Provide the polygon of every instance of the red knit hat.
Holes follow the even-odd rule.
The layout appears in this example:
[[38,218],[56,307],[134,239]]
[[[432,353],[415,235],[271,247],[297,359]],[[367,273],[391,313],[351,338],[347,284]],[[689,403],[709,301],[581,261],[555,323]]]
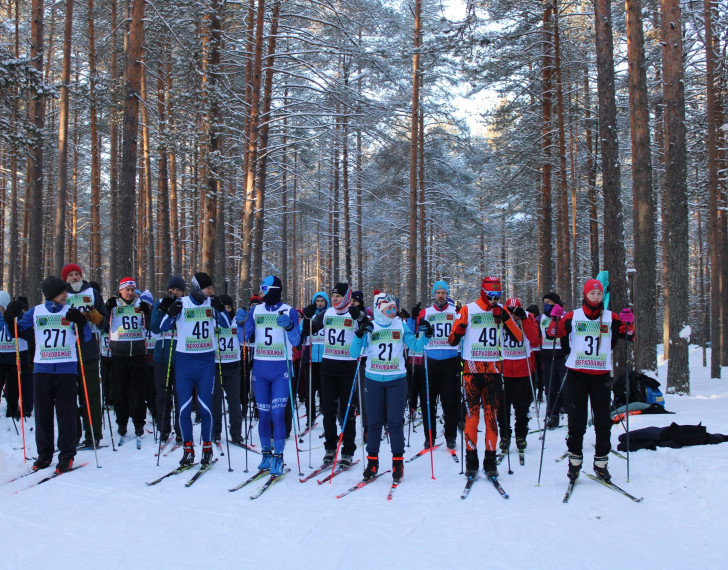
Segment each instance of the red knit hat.
[[66,264],[62,269],[61,274],[61,278],[66,282],[68,274],[74,271],[79,272],[83,278],[83,272],[80,266],[76,264]]
[[586,281],[584,286],[583,291],[584,296],[587,296],[589,292],[596,289],[603,292],[603,285],[599,280],[595,279],[590,279]]
[[132,287],[136,289],[136,283],[134,279],[130,277],[124,277],[126,278],[122,278],[119,284],[119,291],[120,291],[128,287]]

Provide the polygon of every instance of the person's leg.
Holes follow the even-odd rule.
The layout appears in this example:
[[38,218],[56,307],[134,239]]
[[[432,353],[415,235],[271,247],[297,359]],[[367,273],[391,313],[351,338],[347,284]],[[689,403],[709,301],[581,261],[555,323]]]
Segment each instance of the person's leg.
[[58,457],[58,464],[62,467],[75,457],[76,449],[77,387],[77,374],[60,374],[52,376],[55,390],[55,407],[58,429],[58,437],[57,444],[59,452]]

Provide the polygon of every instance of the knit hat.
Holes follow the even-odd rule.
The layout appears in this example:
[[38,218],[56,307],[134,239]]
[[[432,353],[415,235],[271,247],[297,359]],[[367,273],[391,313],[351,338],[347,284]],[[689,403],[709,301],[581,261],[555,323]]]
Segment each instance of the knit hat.
[[363,292],[361,291],[353,291],[352,294],[352,301],[356,301],[360,303],[362,305],[364,305],[364,301]]
[[227,305],[233,307],[234,307],[234,302],[231,296],[227,294],[222,294],[218,297],[223,305]]
[[137,285],[133,278],[129,277],[124,277],[126,278],[122,278],[119,284],[119,291],[120,291],[128,287],[132,287],[136,290]]
[[387,327],[390,326],[393,320],[397,315],[397,310],[398,310],[396,298],[391,295],[377,291],[375,296],[375,300],[373,309],[375,322],[381,326]]
[[7,304],[11,302],[11,298],[9,294],[5,291],[0,291],[0,304],[3,308],[7,308]]
[[526,309],[527,312],[532,314],[536,317],[540,316],[540,312],[538,306],[539,305],[533,304],[529,305]]
[[444,280],[439,280],[434,283],[432,289],[432,296],[434,297],[437,290],[442,289],[446,291],[448,297],[450,294],[450,290],[448,285],[447,282],[443,281]]
[[583,292],[584,296],[588,295],[591,291],[596,289],[603,292],[603,288],[602,284],[599,280],[595,279],[590,279],[586,281],[586,282],[583,288]]
[[558,294],[554,292],[550,292],[542,296],[542,300],[548,299],[548,300],[552,301],[553,304],[556,304],[563,307],[563,302]]
[[51,276],[42,281],[41,285],[41,289],[44,295],[47,300],[52,300],[67,290],[67,285],[65,281],[56,276]]
[[331,292],[336,293],[342,296],[346,296],[347,292],[351,290],[350,289],[348,283],[337,283],[333,288]]
[[262,299],[257,295],[251,295],[251,297],[249,299],[249,303],[252,307],[253,304],[260,304],[262,303]]
[[167,289],[171,289],[174,288],[179,289],[184,292],[186,288],[186,284],[183,278],[175,275],[170,277],[167,285]]
[[343,314],[347,312],[350,305],[351,305],[352,291],[347,283],[338,283],[333,287],[333,292],[338,294],[342,297],[338,303],[334,303],[333,306],[337,314]]
[[17,296],[15,300],[20,303],[23,308],[24,311],[27,311],[29,308],[29,301],[27,297],[25,296]]
[[203,272],[199,272],[194,274],[194,278],[199,286],[201,290],[202,290],[213,285],[213,282],[211,278],[207,273]]
[[487,292],[502,292],[502,285],[500,279],[496,277],[492,276],[488,276],[483,279],[481,286],[482,291]]
[[154,302],[154,298],[149,290],[145,290],[140,296],[140,301],[142,301],[147,303],[152,306]]
[[66,264],[62,269],[61,273],[61,277],[63,281],[67,281],[68,274],[74,271],[79,272],[83,278],[83,272],[80,266],[76,264]]

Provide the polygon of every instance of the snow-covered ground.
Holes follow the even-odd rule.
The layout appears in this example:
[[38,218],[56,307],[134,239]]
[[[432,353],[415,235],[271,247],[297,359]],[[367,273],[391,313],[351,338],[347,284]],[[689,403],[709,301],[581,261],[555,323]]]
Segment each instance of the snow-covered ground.
[[[114,453],[110,447],[99,450],[100,469],[95,468],[93,451],[78,452],[75,463],[88,462],[87,466],[37,487],[28,488],[39,474],[0,486],[0,568],[36,567],[41,568],[185,568],[189,567],[298,568],[476,568],[612,568],[616,566],[672,568],[726,568],[728,513],[728,444],[635,452],[630,455],[630,482],[626,482],[626,462],[614,456],[609,460],[614,482],[645,501],[636,503],[582,476],[568,505],[561,502],[567,485],[565,461],[554,462],[565,450],[565,428],[547,432],[541,486],[537,489],[540,443],[537,435],[530,435],[525,467],[518,465],[516,453],[511,453],[513,476],[502,463],[500,481],[511,497],[504,501],[489,483],[481,479],[465,501],[459,499],[465,481],[459,468],[441,447],[434,455],[435,481],[431,477],[429,457],[405,465],[405,478],[391,502],[386,500],[390,480],[387,474],[364,489],[338,500],[334,497],[360,479],[362,463],[329,484],[299,483],[294,441],[287,444],[286,462],[294,471],[255,502],[248,498],[258,483],[232,494],[227,489],[246,478],[243,449],[231,448],[233,472],[228,472],[226,456],[189,489],[183,485],[192,472],[172,477],[151,488],[143,484],[176,467],[182,450],[156,463],[156,446],[148,434],[140,452],[130,442]],[[708,368],[702,368],[701,348],[691,348],[691,397],[666,396],[667,408],[677,414],[632,416],[630,428],[703,422],[711,433],[728,433],[728,369],[722,369],[723,381],[710,381]],[[23,464],[20,437],[16,435],[2,403],[0,416],[0,481],[6,481],[30,468]],[[421,449],[421,430],[411,438],[408,456]],[[591,430],[584,441],[587,468],[594,438]],[[385,441],[382,446],[381,462],[387,469],[391,458]],[[310,472],[308,451],[300,453],[303,473]],[[324,450],[312,450],[311,465],[318,466]],[[35,454],[33,432],[26,431],[30,456]],[[248,468],[253,473],[259,457],[250,453]],[[622,429],[618,425],[611,434],[614,448]],[[314,447],[319,446],[320,427],[313,432]],[[666,367],[659,368],[663,391]]]

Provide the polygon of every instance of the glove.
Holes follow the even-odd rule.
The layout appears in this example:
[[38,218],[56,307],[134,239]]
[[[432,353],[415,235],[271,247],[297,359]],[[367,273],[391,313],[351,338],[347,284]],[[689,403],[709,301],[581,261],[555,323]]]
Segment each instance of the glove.
[[456,313],[460,313],[460,311],[462,308],[462,304],[460,301],[456,301],[458,302],[455,304]]
[[86,307],[84,310],[84,316],[96,326],[100,326],[103,320],[103,316],[98,310],[93,307]]
[[564,313],[564,312],[563,308],[559,305],[553,305],[550,312],[550,315],[549,315],[552,320],[558,320],[563,317]]
[[244,326],[245,323],[248,317],[248,312],[244,309],[246,308],[239,308],[237,312],[236,313],[236,317],[235,317],[237,325],[240,326]]
[[411,313],[411,318],[416,320],[419,315],[421,312],[421,302],[419,302],[412,308]]
[[21,303],[17,301],[10,301],[5,309],[4,316],[6,322],[13,323],[15,318],[20,318],[23,314],[23,309]]
[[83,327],[87,323],[87,319],[84,315],[79,309],[72,307],[67,312],[65,316],[67,320],[75,324],[79,327]]
[[467,330],[467,324],[462,322],[456,326],[453,330],[454,334],[459,335],[460,337],[464,336]]
[[285,313],[278,315],[276,323],[287,331],[293,330],[293,324],[291,320],[289,315]]
[[504,323],[510,319],[510,315],[506,309],[499,305],[497,305],[492,308],[492,310],[496,325],[501,325],[499,324]]
[[308,319],[311,319],[316,313],[317,308],[315,304],[313,303],[303,309],[304,316]]
[[167,313],[169,308],[176,298],[173,294],[166,294],[163,298],[158,306],[158,310],[163,313]]
[[399,314],[400,318],[406,321],[407,320],[410,318],[410,314],[404,309],[400,309]]
[[219,313],[220,313],[224,312],[225,308],[222,302],[218,296],[214,295],[213,294],[210,298],[210,303],[212,308]]
[[354,320],[359,321],[362,317],[363,319],[363,314],[361,310],[353,305],[349,307],[349,312],[351,316]]
[[143,314],[145,322],[149,323],[150,316],[151,312],[151,305],[146,302],[140,302],[140,309]]
[[526,311],[521,307],[517,306],[511,310],[511,314],[523,320],[525,320],[527,317]]
[[424,318],[420,320],[420,321],[417,327],[417,331],[424,333],[425,337],[430,338],[434,335],[434,327]]
[[355,331],[356,337],[362,338],[365,334],[373,332],[373,326],[371,322],[367,319],[363,319],[359,324],[359,328]]
[[152,306],[154,302],[154,300],[150,292],[145,290],[141,295],[140,297],[140,301],[148,304]]
[[108,311],[111,312],[111,310],[117,307],[117,298],[112,296],[106,302],[106,306]]
[[625,325],[630,325],[634,323],[634,315],[631,309],[628,307],[623,309],[619,314],[619,318]]
[[167,315],[173,318],[180,314],[182,309],[182,302],[179,298],[171,304],[167,310]]

